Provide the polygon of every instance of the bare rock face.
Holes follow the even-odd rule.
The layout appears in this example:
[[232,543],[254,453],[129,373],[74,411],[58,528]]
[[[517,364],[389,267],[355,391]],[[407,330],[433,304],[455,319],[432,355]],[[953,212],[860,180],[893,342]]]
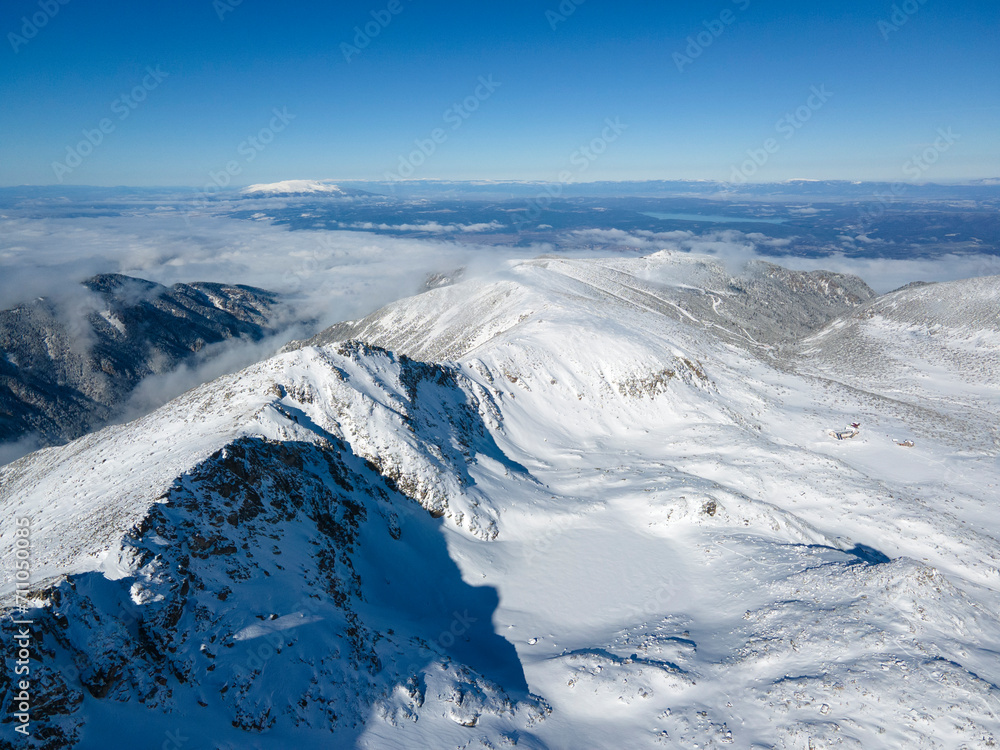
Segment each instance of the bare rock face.
[[71,303],[42,299],[0,313],[0,442],[12,442],[35,432],[43,445],[68,441],[99,427],[116,416],[131,392],[145,376],[169,372],[184,362],[196,361],[211,345],[240,337],[256,341],[272,332],[271,322],[279,304],[278,295],[256,288],[209,283],[179,284],[169,288],[145,280],[109,273],[84,281],[82,293]]

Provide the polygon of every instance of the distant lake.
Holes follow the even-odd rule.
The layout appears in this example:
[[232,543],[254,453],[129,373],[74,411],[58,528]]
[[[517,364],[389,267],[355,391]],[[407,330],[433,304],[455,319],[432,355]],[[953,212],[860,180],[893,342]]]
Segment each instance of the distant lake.
[[788,221],[784,219],[766,218],[755,218],[715,215],[708,215],[677,213],[653,213],[641,212],[645,215],[654,218],[666,220],[672,220],[695,221],[717,223],[755,223],[782,224]]

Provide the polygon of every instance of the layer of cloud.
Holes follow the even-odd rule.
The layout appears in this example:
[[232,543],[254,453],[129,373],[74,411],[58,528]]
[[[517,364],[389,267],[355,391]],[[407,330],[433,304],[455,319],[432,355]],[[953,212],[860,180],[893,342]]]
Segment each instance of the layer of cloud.
[[[209,281],[256,286],[285,294],[290,301],[279,324],[287,326],[281,335],[260,342],[230,341],[209,348],[197,359],[173,372],[149,378],[135,391],[122,416],[131,418],[151,410],[193,386],[273,354],[290,339],[304,337],[335,322],[360,318],[382,305],[421,291],[428,276],[465,268],[464,278],[497,273],[511,260],[547,253],[592,257],[622,251],[646,254],[664,250],[704,253],[725,263],[735,275],[749,259],[762,259],[800,270],[828,270],[859,275],[878,292],[886,292],[914,281],[941,281],[1000,273],[1000,258],[986,255],[948,255],[937,258],[893,259],[867,258],[840,251],[816,259],[785,254],[795,239],[775,239],[764,234],[725,230],[697,234],[689,231],[658,232],[611,229],[578,230],[562,237],[557,248],[547,245],[516,248],[461,244],[461,235],[500,228],[498,223],[359,225],[353,229],[435,232],[454,236],[453,240],[395,237],[360,231],[294,230],[260,221],[247,221],[206,212],[157,205],[122,216],[92,215],[53,219],[34,209],[32,215],[0,214],[0,310],[43,297],[50,299],[82,347],[88,345],[87,315],[102,304],[78,282],[99,273],[118,272],[168,285],[179,282]],[[18,444],[0,447],[0,465],[36,447],[30,437]],[[844,238],[854,249],[863,238]]]
[[[85,297],[75,284],[95,274],[117,272],[169,285],[178,282],[208,281],[247,284],[291,295],[305,315],[325,324],[366,314],[380,305],[420,290],[427,274],[451,270],[461,266],[471,269],[513,255],[513,251],[490,251],[453,242],[388,237],[361,232],[315,230],[291,231],[285,227],[202,213],[151,211],[122,217],[52,218],[0,218],[0,261],[6,270],[0,277],[0,310],[38,298]],[[453,225],[456,233],[491,230],[492,225]],[[435,231],[431,226],[411,225],[423,231]]]
[[[136,389],[121,416],[132,419],[155,408],[192,387],[272,355],[290,339],[306,337],[335,322],[360,317],[396,299],[421,292],[429,275],[464,269],[466,277],[488,272],[512,257],[523,257],[525,250],[492,249],[446,241],[394,237],[354,231],[290,230],[286,227],[187,210],[164,211],[160,205],[121,216],[53,217],[33,206],[31,216],[10,212],[0,218],[0,309],[8,309],[44,297],[50,302],[77,345],[86,350],[92,338],[87,315],[103,310],[104,302],[79,283],[98,273],[120,273],[164,284],[204,281],[255,286],[284,294],[288,302],[274,322],[283,333],[258,343],[237,339],[206,348],[198,357],[172,372],[147,378]],[[0,465],[36,449],[37,439],[31,436],[14,445],[0,446]],[[456,225],[455,234],[493,228],[486,225]]]

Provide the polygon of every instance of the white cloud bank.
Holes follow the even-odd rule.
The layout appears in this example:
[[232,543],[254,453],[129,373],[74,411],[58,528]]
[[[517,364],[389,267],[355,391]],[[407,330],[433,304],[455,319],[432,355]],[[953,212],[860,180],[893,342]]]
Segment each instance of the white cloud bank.
[[[464,245],[457,240],[464,234],[497,229],[498,223],[366,225],[353,228],[451,233],[456,239],[448,241],[388,236],[356,231],[299,230],[205,213],[154,208],[125,215],[58,218],[0,215],[0,310],[43,296],[54,299],[84,347],[87,343],[86,315],[98,301],[77,283],[97,273],[118,272],[169,285],[178,282],[209,281],[253,285],[291,296],[288,321],[311,319],[311,323],[294,325],[281,335],[255,344],[241,341],[220,343],[204,360],[143,381],[127,406],[128,418],[144,413],[202,382],[269,356],[290,338],[299,338],[340,320],[360,318],[386,303],[421,291],[428,275],[466,268],[466,278],[497,272],[510,260],[554,251],[550,245],[521,248]],[[860,258],[841,253],[816,259],[779,254],[795,241],[727,230],[697,234],[687,231],[662,232],[593,229],[574,232],[560,241],[558,252],[589,257],[615,251],[650,253],[665,249],[709,254],[725,262],[735,274],[748,259],[759,258],[800,270],[822,269],[859,275],[878,292],[886,292],[913,281],[938,281],[1000,273],[1000,258],[984,255],[949,255],[934,259],[899,260]],[[0,447],[0,465],[36,447],[30,436],[19,444]]]
[[[514,251],[493,251],[449,242],[380,236],[356,231],[290,230],[285,227],[207,214],[154,211],[142,214],[118,217],[54,218],[0,218],[0,309],[5,309],[41,296],[57,298],[77,294],[75,284],[96,273],[118,272],[170,285],[177,282],[210,281],[247,284],[294,296],[302,313],[325,324],[365,314],[388,301],[419,291],[428,273],[448,271],[460,266],[476,268],[513,255]],[[490,230],[490,225],[456,225],[455,233]],[[435,229],[413,226],[425,232]]]
[[[493,249],[450,242],[384,236],[361,232],[313,230],[295,231],[266,223],[180,210],[168,211],[152,208],[125,216],[95,216],[64,218],[0,215],[0,309],[8,309],[42,296],[51,299],[81,348],[90,345],[89,312],[100,312],[104,303],[78,283],[98,273],[121,273],[169,285],[179,282],[207,281],[256,286],[287,295],[290,304],[277,324],[289,326],[280,334],[258,343],[236,340],[219,343],[174,371],[144,379],[125,406],[122,418],[138,417],[199,384],[272,355],[289,339],[306,337],[337,321],[361,317],[390,301],[422,291],[427,275],[466,268],[466,277],[487,272],[509,258],[524,256],[524,250]],[[36,435],[0,448],[0,466],[38,448]],[[483,231],[475,225],[463,225],[455,232]]]

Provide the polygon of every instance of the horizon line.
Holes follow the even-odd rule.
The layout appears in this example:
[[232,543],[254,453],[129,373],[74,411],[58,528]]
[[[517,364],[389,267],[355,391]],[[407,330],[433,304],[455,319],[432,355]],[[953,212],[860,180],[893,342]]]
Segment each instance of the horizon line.
[[[495,185],[510,184],[573,185],[680,183],[698,183],[708,185],[730,186],[735,188],[802,183],[839,183],[856,185],[871,184],[903,184],[917,187],[933,185],[949,186],[1000,185],[1000,176],[995,177],[959,178],[948,180],[914,182],[896,179],[792,178],[783,180],[735,182],[724,180],[697,178],[663,178],[586,180],[565,182],[557,180],[534,179],[450,178],[403,178],[390,180],[367,178],[294,178],[220,188],[214,192],[220,193],[235,192],[257,185],[267,185],[293,181],[313,182],[325,184],[350,183],[389,184],[401,183],[414,184],[433,184],[438,183]],[[181,189],[200,190],[204,189],[192,184],[118,184],[108,185],[86,184],[61,184],[55,183],[33,184],[22,183],[18,184],[0,184],[0,189],[38,188],[69,189]]]

